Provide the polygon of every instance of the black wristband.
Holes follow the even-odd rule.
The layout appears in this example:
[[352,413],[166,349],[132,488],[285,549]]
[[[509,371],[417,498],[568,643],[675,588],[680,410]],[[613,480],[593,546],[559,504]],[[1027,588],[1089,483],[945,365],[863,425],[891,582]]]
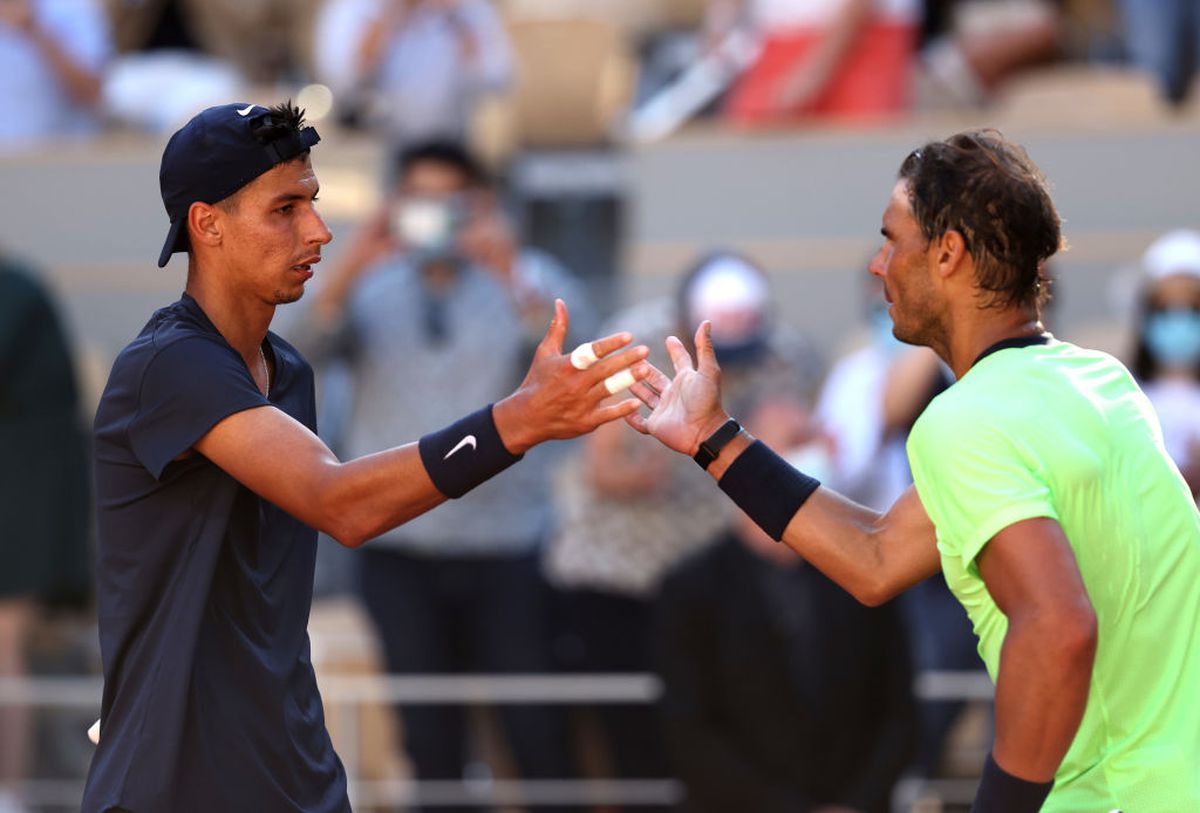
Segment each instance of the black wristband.
[[776,541],[780,541],[788,524],[796,512],[819,486],[819,481],[798,471],[760,441],[756,441],[736,458],[720,479],[719,486],[745,513]]
[[459,497],[521,459],[522,455],[514,455],[505,448],[497,431],[492,413],[491,404],[441,430],[426,435],[420,439],[418,446],[422,462],[434,485],[444,494],[452,498]]
[[989,753],[983,772],[971,813],[1035,813],[1040,810],[1044,801],[1052,789],[1054,782],[1037,783],[1021,779],[1008,773],[995,762],[993,756]]

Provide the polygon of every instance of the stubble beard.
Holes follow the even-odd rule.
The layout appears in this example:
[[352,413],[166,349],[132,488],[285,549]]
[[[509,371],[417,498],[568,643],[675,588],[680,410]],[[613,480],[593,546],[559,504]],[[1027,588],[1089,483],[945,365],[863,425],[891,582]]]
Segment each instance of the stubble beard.
[[273,304],[278,305],[290,304],[297,301],[302,298],[304,291],[303,285],[294,290],[290,290],[276,289],[273,294]]
[[[937,350],[943,343],[945,331],[941,317],[941,309],[927,290],[921,292],[921,296],[909,298],[916,299],[901,312],[908,314],[910,318],[916,319],[915,323],[903,324],[893,316],[893,334],[899,341],[912,345],[929,347]],[[893,307],[893,315],[901,310],[898,300]]]

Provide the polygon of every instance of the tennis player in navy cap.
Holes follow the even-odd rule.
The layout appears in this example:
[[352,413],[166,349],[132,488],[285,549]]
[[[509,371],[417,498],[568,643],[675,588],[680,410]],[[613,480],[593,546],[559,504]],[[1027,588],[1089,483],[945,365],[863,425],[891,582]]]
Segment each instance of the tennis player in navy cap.
[[522,384],[512,395],[407,445],[343,463],[315,435],[313,370],[292,347],[268,330],[276,306],[299,299],[331,235],[315,206],[319,186],[308,153],[320,138],[290,102],[273,108],[235,103],[205,110],[172,136],[164,151],[159,178],[171,225],[158,265],[177,252],[188,252],[187,285],[181,299],[157,312],[115,361],[95,419],[95,462],[98,509],[98,614],[105,683],[99,740],[82,804],[86,812],[348,811],[346,775],[330,743],[312,667],[307,633],[317,529],[352,547],[465,492],[519,460],[524,451],[543,440],[576,436],[636,410],[635,400],[606,404],[609,394],[646,376],[646,347],[631,347],[628,333],[592,342],[589,365],[574,363],[561,350],[569,316],[561,300]]

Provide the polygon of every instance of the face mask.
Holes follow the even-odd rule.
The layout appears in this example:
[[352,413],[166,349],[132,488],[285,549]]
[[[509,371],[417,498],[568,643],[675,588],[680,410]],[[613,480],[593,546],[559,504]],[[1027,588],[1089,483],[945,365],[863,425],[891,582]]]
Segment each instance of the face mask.
[[905,344],[894,336],[894,323],[885,304],[880,306],[872,307],[869,314],[869,320],[872,339],[872,343],[889,354],[893,353],[900,349]]
[[408,198],[398,202],[393,206],[392,227],[394,233],[412,252],[425,261],[448,259],[454,254],[456,235],[462,221],[460,209],[454,200],[422,198]]
[[741,365],[753,362],[765,355],[768,349],[768,344],[765,336],[754,336],[740,342],[721,342],[714,339],[713,344],[714,352],[720,365],[728,367]]
[[1158,363],[1164,366],[1176,368],[1186,368],[1195,366],[1200,360],[1200,314],[1189,308],[1176,308],[1152,314],[1147,319],[1142,333],[1149,351]]
[[828,482],[835,473],[835,464],[826,443],[813,441],[787,450],[781,451],[780,456],[794,468],[822,482]]

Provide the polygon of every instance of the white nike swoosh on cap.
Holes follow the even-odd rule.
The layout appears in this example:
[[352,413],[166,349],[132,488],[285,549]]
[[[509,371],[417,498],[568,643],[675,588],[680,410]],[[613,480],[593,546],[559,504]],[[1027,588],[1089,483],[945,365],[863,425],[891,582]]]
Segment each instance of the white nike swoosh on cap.
[[238,115],[244,117],[248,115],[257,105],[251,104],[246,107],[241,109],[237,109],[236,111]]
[[443,459],[447,459],[465,446],[470,446],[474,450],[477,446],[475,435],[469,434],[461,440],[445,455]]

